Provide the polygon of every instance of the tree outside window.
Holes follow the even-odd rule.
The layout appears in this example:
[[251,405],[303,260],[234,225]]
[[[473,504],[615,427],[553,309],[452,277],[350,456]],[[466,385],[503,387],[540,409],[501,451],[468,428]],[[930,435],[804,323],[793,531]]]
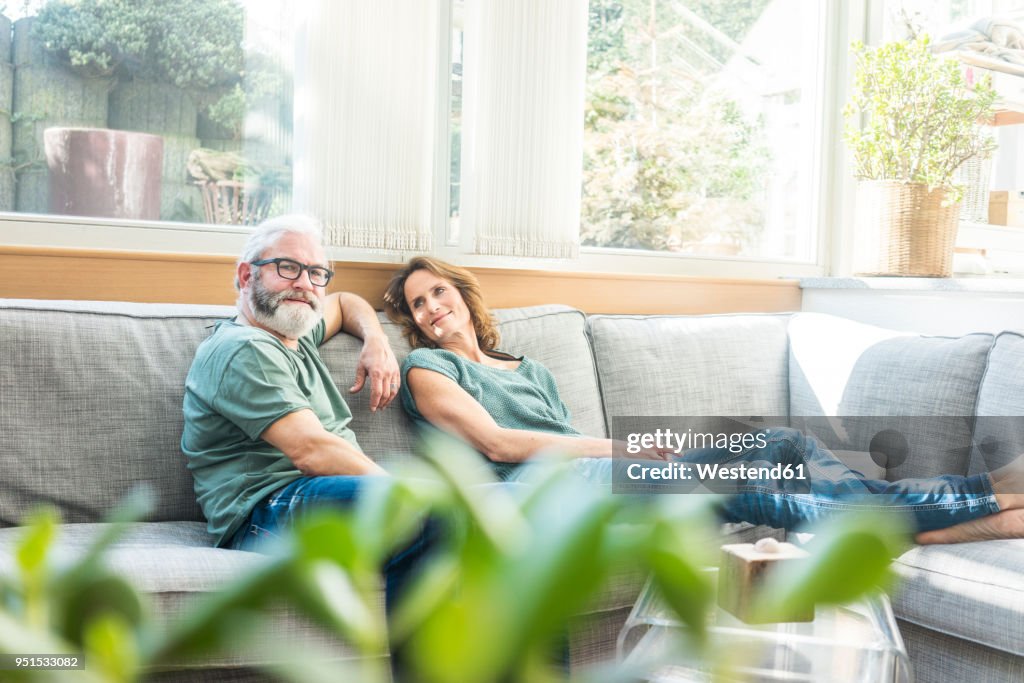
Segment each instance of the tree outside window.
[[[801,71],[783,66],[799,56],[802,42],[791,37],[800,30],[800,22],[784,17],[787,2],[764,0],[691,0],[685,3],[650,0],[592,0],[590,14],[581,237],[582,245],[714,255],[794,256],[794,233],[800,231],[797,208],[791,204],[801,177],[794,137],[808,134],[800,125]],[[795,53],[786,58],[768,57],[772,40],[776,51]]]

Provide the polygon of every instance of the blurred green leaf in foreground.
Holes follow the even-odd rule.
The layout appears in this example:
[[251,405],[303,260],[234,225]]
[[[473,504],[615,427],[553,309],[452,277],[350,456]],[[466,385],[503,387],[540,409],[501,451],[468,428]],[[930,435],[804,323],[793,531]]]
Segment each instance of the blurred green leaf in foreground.
[[[362,657],[353,663],[330,662],[332,653],[272,651],[270,674],[292,681],[336,680],[389,681],[386,648],[401,647],[409,681],[430,683],[588,681],[631,681],[643,672],[612,663],[570,676],[566,665],[571,624],[616,577],[629,570],[645,572],[683,624],[687,650],[715,658],[706,623],[716,595],[706,567],[716,562],[718,528],[711,495],[620,496],[582,480],[557,461],[538,466],[540,474],[531,486],[494,482],[480,465],[479,456],[458,443],[432,433],[425,438],[418,457],[397,476],[377,479],[351,512],[325,511],[305,518],[280,543],[268,547],[266,560],[196,606],[185,618],[168,626],[154,615],[141,593],[103,564],[103,556],[133,520],[146,516],[145,494],[127,502],[88,551],[71,565],[60,566],[51,558],[61,530],[53,513],[39,513],[26,525],[16,553],[16,575],[0,577],[0,653],[84,653],[84,672],[2,671],[0,680],[128,683],[210,653],[235,648],[276,605],[285,604],[347,641]],[[848,601],[888,583],[890,559],[899,551],[890,517],[882,522],[874,515],[839,517],[816,534],[809,560],[797,570],[775,576],[761,596],[766,609]],[[426,557],[388,622],[377,605],[383,559],[409,542],[428,516],[445,530],[437,547]],[[724,671],[722,663],[708,660],[708,671]]]

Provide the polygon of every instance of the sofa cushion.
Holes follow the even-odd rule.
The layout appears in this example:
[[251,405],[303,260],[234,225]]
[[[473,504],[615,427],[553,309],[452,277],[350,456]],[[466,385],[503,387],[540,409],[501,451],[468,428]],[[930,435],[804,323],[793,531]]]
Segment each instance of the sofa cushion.
[[1024,658],[925,628],[901,619],[896,622],[906,645],[913,668],[913,679],[915,683],[945,683],[965,681],[972,683],[1004,683],[1024,680]]
[[981,385],[978,399],[972,471],[982,471],[994,469],[1006,464],[1024,452],[1024,334],[1016,332],[1003,332],[996,338]]
[[183,384],[196,347],[209,333],[208,328],[217,320],[234,314],[232,307],[91,302],[0,300],[0,432],[4,439],[5,456],[0,486],[0,527],[15,524],[33,505],[43,502],[54,504],[67,522],[97,521],[138,482],[148,482],[158,495],[153,520],[202,520],[181,448]]
[[[340,334],[333,337],[320,347],[320,353],[331,374],[332,378],[341,391],[352,413],[351,427],[363,451],[373,459],[385,465],[407,455],[411,451],[415,438],[414,426],[396,401],[384,411],[371,412],[369,408],[370,394],[368,387],[353,395],[347,390],[355,383],[357,362],[363,344],[358,338],[345,334]],[[408,352],[409,348],[398,326],[393,324],[382,314],[377,315],[399,363]]]
[[580,433],[595,436],[607,435],[596,367],[586,334],[587,318],[582,312],[565,306],[547,305],[514,309],[499,309],[494,312],[500,324],[502,350],[517,355],[525,355],[545,365],[553,374],[563,401],[570,410],[573,425]]
[[895,561],[894,568],[902,579],[893,596],[893,608],[898,617],[935,631],[971,641],[1024,657],[1024,572],[1024,540],[1001,540],[938,546],[921,546],[908,551]]
[[608,424],[616,416],[773,416],[783,419],[788,415],[788,401],[786,315],[639,316],[596,315],[590,318],[588,322]]
[[[202,592],[214,590],[232,577],[256,566],[265,556],[253,553],[214,548],[215,537],[208,534],[203,522],[167,522],[163,523],[141,523],[133,525],[104,556],[108,566],[128,580],[139,590],[147,593]],[[78,559],[108,524],[101,523],[60,524],[50,560],[57,566],[64,566]],[[24,529],[11,528],[0,530],[0,576],[10,576],[14,571],[14,548]]]
[[[830,433],[815,432],[828,448],[867,452],[876,434],[889,428],[903,433],[909,451],[886,465],[888,480],[966,473],[971,445],[971,433],[978,390],[993,338],[990,334],[973,334],[960,337],[931,337],[888,330],[829,315],[804,313],[795,315],[789,323],[790,355],[789,364],[790,412],[795,424],[801,416],[855,416]],[[903,416],[898,420],[862,420],[859,416]]]

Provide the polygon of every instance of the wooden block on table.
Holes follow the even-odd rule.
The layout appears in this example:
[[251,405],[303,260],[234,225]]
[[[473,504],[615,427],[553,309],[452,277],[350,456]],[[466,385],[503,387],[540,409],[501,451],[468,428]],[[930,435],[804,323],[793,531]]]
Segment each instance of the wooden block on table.
[[779,543],[770,538],[754,543],[723,545],[718,578],[718,605],[745,623],[800,622],[814,621],[814,607],[807,611],[798,613],[754,614],[755,597],[767,574],[773,571],[785,571],[787,564],[801,561],[809,555],[806,551],[790,543]]
[[990,196],[988,214],[988,223],[992,225],[1000,225],[1018,227],[1024,227],[1024,192],[1018,191],[991,191]]

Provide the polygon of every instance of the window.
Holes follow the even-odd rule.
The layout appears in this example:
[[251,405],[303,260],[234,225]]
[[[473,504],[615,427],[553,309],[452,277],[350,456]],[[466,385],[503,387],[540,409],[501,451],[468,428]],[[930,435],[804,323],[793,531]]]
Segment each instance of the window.
[[122,3],[52,0],[9,4],[14,14],[14,98],[2,106],[11,113],[12,135],[0,137],[9,147],[0,156],[10,160],[8,173],[0,175],[0,211],[196,223],[249,224],[289,210],[291,204],[293,7],[284,0],[179,0],[173,3],[149,0]]
[[[734,273],[750,276],[820,272],[818,238],[823,222],[823,178],[830,174],[831,150],[823,148],[824,122],[835,116],[824,99],[824,75],[828,52],[827,3],[790,0],[590,0],[588,16],[574,25],[588,28],[583,138],[579,259],[519,260],[522,267],[681,273],[679,256],[742,259]],[[233,243],[205,248],[214,235],[237,235],[239,230],[208,228],[209,223],[237,226],[289,211],[303,203],[309,170],[300,153],[293,184],[293,137],[293,113],[309,112],[304,63],[293,64],[301,10],[334,0],[296,4],[283,0],[185,0],[172,6],[153,0],[109,4],[98,0],[16,2],[22,14],[16,28],[21,83],[37,88],[38,98],[13,102],[12,174],[0,175],[0,211],[99,217],[91,224],[106,231],[103,246],[150,249],[162,239],[164,250],[234,250]],[[437,90],[444,98],[432,112],[448,112],[447,125],[433,121],[430,143],[435,159],[426,230],[433,231],[435,250],[446,258],[463,258],[474,233],[461,165],[467,109],[463,107],[463,67],[468,61],[466,15],[471,0],[446,0],[434,6],[449,22],[431,82],[446,69],[449,77]],[[43,132],[54,127],[87,127],[156,135],[163,147],[162,163],[141,165],[160,193],[154,210],[150,194],[147,214],[127,213],[113,184],[127,177],[108,179],[105,191],[77,188],[78,197],[108,200],[98,209],[76,200],[55,201]],[[121,61],[87,50],[83,25],[111,31],[116,42],[146,34],[140,27],[120,36],[113,27],[132,26],[131,17],[82,19],[82,11],[144,13],[153,7],[163,23],[147,40],[175,36],[163,46],[119,50]],[[110,218],[149,219],[166,222],[130,244],[109,229],[120,224]],[[404,253],[351,246],[350,258],[399,261]],[[314,143],[343,159],[347,148],[328,134]],[[722,274],[712,262],[688,261],[688,274]],[[182,223],[195,223],[187,245],[172,244]],[[374,4],[355,4],[341,11],[355,17],[374,13]],[[465,258],[497,266],[501,257],[478,252]],[[69,94],[81,101],[55,106],[39,104]],[[384,93],[366,92],[368,107],[379,107]],[[575,220],[559,221],[575,237]],[[543,100],[522,105],[544,108]],[[7,235],[19,229],[9,220]]]
[[[820,3],[802,3],[795,0],[590,0],[580,240],[583,246],[688,255],[732,256],[812,262],[816,255],[818,212],[815,178],[821,176],[815,142],[820,133],[823,14]],[[449,240],[457,240],[459,215],[463,0],[453,0],[450,134],[451,168]]]
[[815,118],[822,89],[817,84],[823,17],[819,4],[784,0],[641,0],[591,0],[590,11],[581,238],[583,245],[702,255],[728,255],[811,261],[815,254],[814,143],[818,129]]

